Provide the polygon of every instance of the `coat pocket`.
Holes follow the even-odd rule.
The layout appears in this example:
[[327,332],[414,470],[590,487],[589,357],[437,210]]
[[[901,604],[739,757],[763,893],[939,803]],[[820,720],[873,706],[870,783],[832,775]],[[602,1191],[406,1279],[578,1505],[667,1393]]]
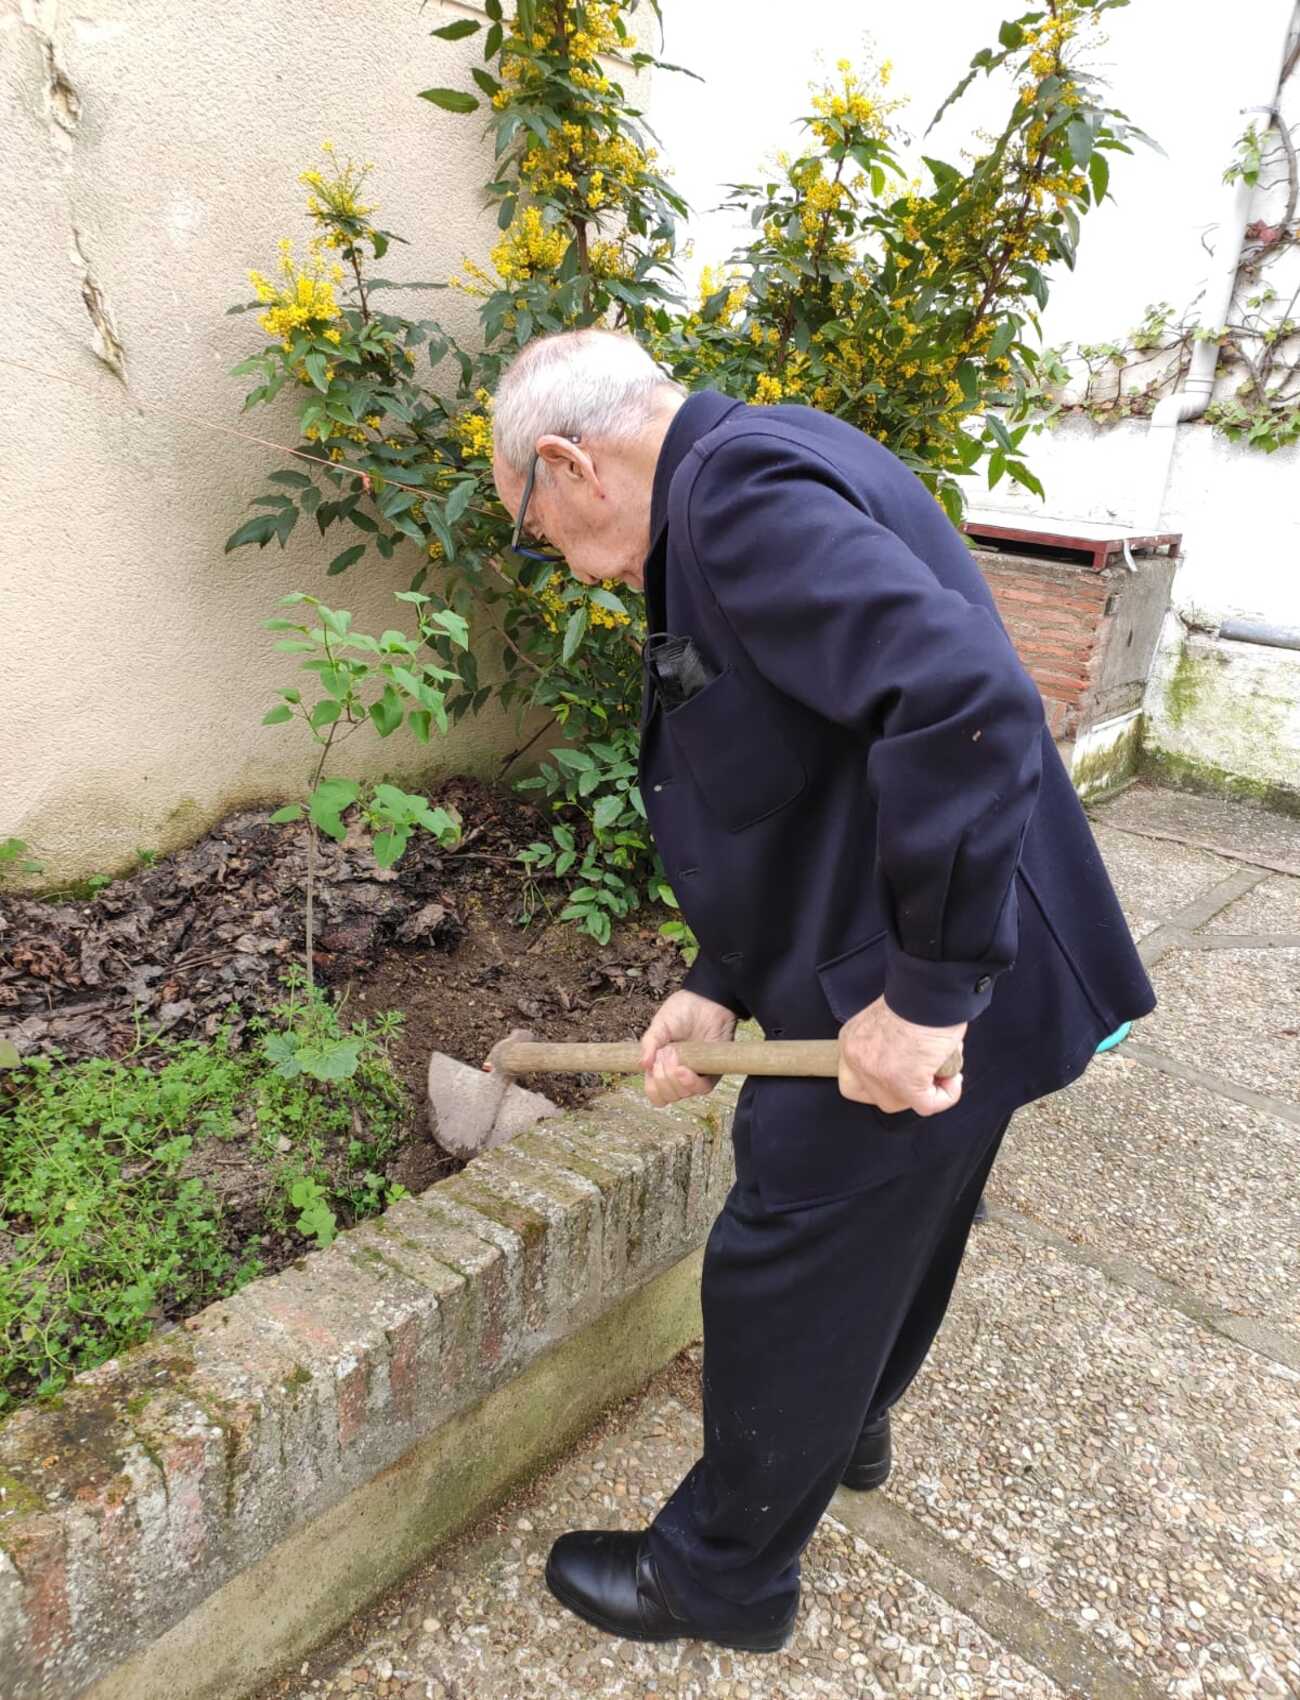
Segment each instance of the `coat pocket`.
[[[818,965],[816,971],[827,1005],[841,1027],[883,994],[886,974],[885,953],[886,930],[882,930],[838,956]],[[923,1119],[910,1109],[897,1112],[886,1112],[873,1106],[860,1106],[880,1128],[891,1131],[906,1129]]]
[[728,666],[681,706],[665,714],[664,725],[704,801],[728,831],[737,832],[784,808],[805,788],[805,768],[782,723],[778,705],[764,688]]

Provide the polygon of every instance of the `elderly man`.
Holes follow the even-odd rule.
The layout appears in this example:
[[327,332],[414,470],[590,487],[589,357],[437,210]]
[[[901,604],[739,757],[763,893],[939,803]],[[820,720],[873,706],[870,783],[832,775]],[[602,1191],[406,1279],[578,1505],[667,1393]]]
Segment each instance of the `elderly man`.
[[[607,1632],[638,1639],[705,1638],[729,1647],[774,1651],[788,1639],[798,1606],[800,1555],[839,1483],[873,1488],[890,1470],[889,1412],[922,1365],[945,1312],[985,1180],[1014,1109],[1077,1078],[1103,1038],[1156,1001],[1045,720],[968,548],[921,483],[886,448],[835,418],[802,406],[746,406],[710,390],[686,396],[630,337],[590,329],[531,342],[500,381],[495,408],[495,482],[521,537],[551,546],[585,584],[612,578],[646,591],[648,630],[640,783],[655,841],[700,949],[694,965],[642,1037],[646,1092],[659,1105],[712,1088],[678,1061],[677,1042],[729,1038],[738,1016],[753,1015],[771,1037],[840,1037],[840,1081],[748,1080],[732,1125],[737,1180],[708,1238],[702,1275],[704,1453],[645,1531],[566,1533],[552,1547],[546,1581],[564,1605]],[[939,1072],[964,1044],[962,1073]]]

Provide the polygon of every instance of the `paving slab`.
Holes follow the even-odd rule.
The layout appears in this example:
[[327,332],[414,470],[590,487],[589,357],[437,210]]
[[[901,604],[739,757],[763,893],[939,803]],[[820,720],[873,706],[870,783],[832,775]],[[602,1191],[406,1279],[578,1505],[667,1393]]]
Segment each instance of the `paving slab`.
[[895,1413],[896,1466],[885,1493],[909,1515],[1055,1619],[1094,1636],[1118,1665],[1175,1700],[1279,1700],[1300,1691],[1300,1559],[1294,1542],[1300,1479],[1300,1374],[1227,1342],[1162,1305],[994,1221],[975,1235],[952,1308],[929,1361]]
[[[895,1413],[896,1471],[881,1492],[837,1495],[806,1553],[804,1600],[794,1639],[781,1655],[748,1657],[692,1641],[651,1648],[600,1635],[557,1607],[541,1577],[552,1539],[571,1527],[644,1527],[699,1449],[698,1352],[679,1361],[495,1514],[412,1575],[263,1700],[540,1700],[544,1697],[626,1696],[630,1700],[837,1700],[918,1695],[975,1700],[1279,1700],[1300,1695],[1300,1235],[1293,1178],[1300,1169],[1300,1013],[1300,878],[1272,872],[1214,916],[1205,911],[1249,882],[1251,858],[1300,871],[1300,823],[1243,805],[1139,786],[1092,811],[1098,841],[1136,937],[1150,936],[1160,1006],[1125,1047],[1099,1058],[1071,1089],[1020,1111],[988,1188],[994,1219],[975,1233],[953,1304],[931,1358]],[[1253,950],[1229,941],[1246,933],[1287,941]]]
[[1093,823],[1093,832],[1134,938],[1140,941],[1177,910],[1205,894],[1232,874],[1239,865],[1206,852],[1170,842],[1143,838],[1111,828],[1103,817]]
[[1212,918],[1203,931],[1233,933],[1277,934],[1293,938],[1300,935],[1300,879],[1281,874],[1274,874]]
[[1216,848],[1247,859],[1260,858],[1291,874],[1300,875],[1300,819],[1267,810],[1247,800],[1205,796],[1142,783],[1131,787],[1112,800],[1089,808],[1093,818],[1114,827],[1169,834],[1187,843]]
[[1085,1076],[1064,1091],[1025,1107],[1014,1118],[986,1192],[990,1202],[1019,1212],[1077,1244],[1094,1248],[1114,1260],[1129,1258],[1199,1301],[1288,1331],[1300,1348],[1300,1208],[1292,1178],[1300,1172],[1300,1128],[1199,1087],[1177,1083],[1124,1057],[1123,1048],[1095,1059]]
[[614,1640],[572,1618],[548,1594],[541,1577],[550,1543],[567,1528],[641,1527],[695,1459],[702,1431],[693,1388],[682,1386],[680,1367],[657,1381],[546,1478],[538,1480],[505,1511],[409,1580],[370,1639],[332,1650],[276,1693],[299,1700],[386,1694],[405,1700],[563,1700],[573,1696],[625,1696],[632,1700],[857,1700],[916,1695],[966,1700],[1064,1700],[1068,1691],[879,1553],[834,1515],[824,1518],[805,1557],[803,1595],[796,1635],[779,1655],[744,1655],[699,1642],[647,1645]]
[[1174,947],[1149,971],[1158,996],[1158,1008],[1141,1022],[1139,1037],[1144,1045],[1203,1071],[1255,1092],[1274,1095],[1293,1105],[1300,1099],[1300,948],[1199,950]]

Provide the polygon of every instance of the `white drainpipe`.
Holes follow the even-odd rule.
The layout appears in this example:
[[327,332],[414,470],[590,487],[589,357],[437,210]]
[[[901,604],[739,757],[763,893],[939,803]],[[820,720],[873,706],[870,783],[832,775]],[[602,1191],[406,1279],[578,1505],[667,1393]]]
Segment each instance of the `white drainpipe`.
[[[1159,402],[1153,412],[1145,444],[1146,465],[1140,483],[1135,528],[1140,532],[1160,531],[1179,424],[1202,415],[1211,401],[1220,346],[1218,338],[1195,343],[1184,386]],[[1219,222],[1220,240],[1199,316],[1204,326],[1222,328],[1229,316],[1254,189],[1240,179],[1224,186],[1223,207]],[[1238,109],[1241,115],[1271,114],[1275,108],[1279,81],[1296,25],[1296,5],[1291,6],[1286,30],[1271,69],[1273,75],[1263,91],[1267,99]]]

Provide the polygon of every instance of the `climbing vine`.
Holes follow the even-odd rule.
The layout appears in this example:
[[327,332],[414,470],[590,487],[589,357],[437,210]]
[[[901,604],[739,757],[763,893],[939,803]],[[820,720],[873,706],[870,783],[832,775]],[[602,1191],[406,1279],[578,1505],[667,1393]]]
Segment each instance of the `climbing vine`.
[[1278,96],[1265,124],[1248,126],[1224,175],[1225,182],[1240,180],[1274,198],[1272,218],[1258,217],[1247,225],[1228,323],[1219,327],[1200,324],[1192,306],[1179,313],[1166,301],[1147,306],[1140,324],[1118,341],[1052,347],[1040,357],[1037,409],[1048,420],[1079,413],[1100,424],[1151,414],[1159,401],[1183,386],[1197,342],[1214,341],[1220,346],[1216,368],[1217,392],[1204,414],[1205,421],[1226,438],[1269,453],[1300,438],[1300,181],[1295,134],[1281,112],[1281,92],[1300,55],[1298,44],[1283,71]]

